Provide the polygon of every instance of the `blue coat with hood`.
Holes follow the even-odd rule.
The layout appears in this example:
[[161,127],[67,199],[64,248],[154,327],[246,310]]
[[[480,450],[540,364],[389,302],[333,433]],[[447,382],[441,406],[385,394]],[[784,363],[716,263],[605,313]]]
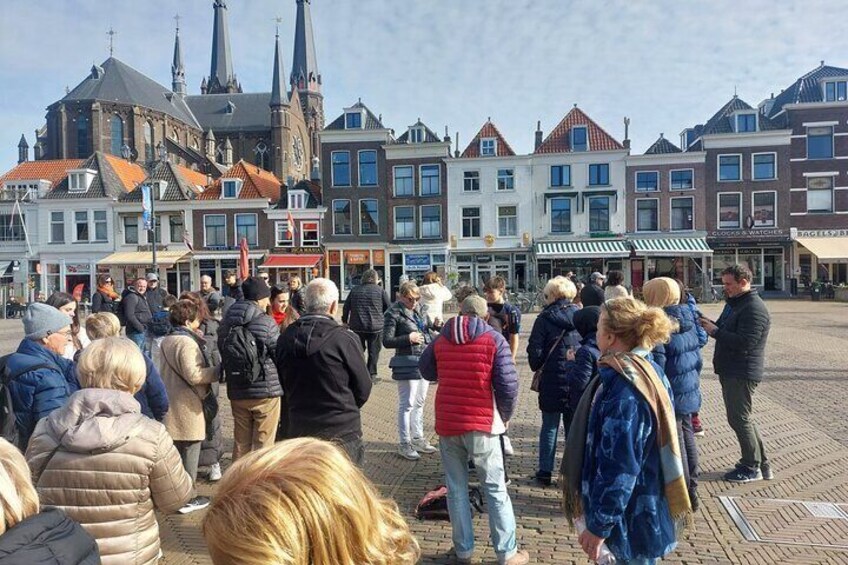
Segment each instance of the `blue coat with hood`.
[[[530,368],[534,371],[543,369],[539,387],[539,407],[544,412],[562,412],[571,406],[576,406],[584,387],[576,387],[577,383],[570,382],[567,372],[568,364],[565,354],[569,347],[578,347],[580,343],[580,336],[574,325],[574,315],[580,308],[565,299],[560,299],[545,307],[535,321],[528,343],[527,350]],[[558,338],[564,331],[565,333],[553,351],[551,349]]]
[[706,343],[706,334],[697,332],[701,329],[689,304],[679,304],[664,307],[664,310],[669,318],[677,322],[680,328],[671,335],[669,343],[658,345],[652,352],[653,359],[664,371],[671,385],[675,412],[678,417],[698,412],[701,404],[700,375],[703,363],[700,350]]
[[[80,389],[74,363],[51,351],[35,340],[23,339],[16,352],[10,356],[7,362],[7,368],[10,375],[17,375],[8,383],[16,419],[16,425],[19,431],[21,445],[26,446],[38,421],[63,405],[72,393]],[[32,370],[27,369],[40,365],[43,367]]]

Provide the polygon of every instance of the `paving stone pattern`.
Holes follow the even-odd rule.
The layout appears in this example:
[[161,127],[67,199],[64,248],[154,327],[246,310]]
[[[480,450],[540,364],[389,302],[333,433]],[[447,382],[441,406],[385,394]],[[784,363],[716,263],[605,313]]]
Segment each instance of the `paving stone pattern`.
[[[806,544],[843,535],[847,525],[832,518],[816,518],[800,505],[782,505],[774,500],[816,501],[848,505],[848,371],[844,360],[848,345],[848,304],[789,301],[769,301],[773,324],[767,351],[766,376],[754,399],[757,418],[777,479],[735,486],[720,478],[740,457],[735,437],[726,424],[719,383],[711,371],[712,342],[704,352],[705,366],[702,378],[704,401],[701,415],[708,434],[699,440],[702,469],[701,488],[702,504],[693,528],[682,533],[678,548],[665,563],[707,564],[712,563],[848,563],[848,551]],[[412,515],[416,503],[427,490],[443,482],[438,452],[413,463],[396,456],[396,388],[389,378],[385,351],[379,372],[385,380],[377,386],[363,412],[367,457],[365,471],[385,495],[395,498],[421,544],[424,563],[449,563],[450,527],[447,522],[418,522]],[[534,394],[529,389],[531,375],[523,351],[519,356],[522,395],[510,431],[516,454],[507,461],[513,483],[509,488],[517,519],[519,544],[530,551],[534,563],[587,563],[561,513],[559,489],[536,487],[529,479],[536,467],[540,414]],[[159,516],[166,564],[210,564],[199,528],[202,512],[186,516]],[[746,541],[718,497],[732,497],[764,540],[778,538],[786,543]],[[488,537],[486,515],[475,518],[478,563],[496,563]],[[22,335],[20,321],[0,321],[0,351],[11,351]],[[432,404],[435,388],[430,388],[426,424],[434,443]],[[525,317],[520,349],[525,348],[534,316]],[[222,402],[226,436],[231,437],[232,423],[226,401]],[[200,493],[214,497],[214,485],[199,481]],[[703,309],[710,318],[717,317],[721,307],[710,304]],[[233,444],[228,440],[225,467]]]

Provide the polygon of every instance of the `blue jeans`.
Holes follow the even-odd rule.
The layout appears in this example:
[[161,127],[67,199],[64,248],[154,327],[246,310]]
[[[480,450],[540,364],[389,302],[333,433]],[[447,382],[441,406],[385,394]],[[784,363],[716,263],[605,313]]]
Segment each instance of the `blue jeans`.
[[127,332],[126,337],[132,341],[138,346],[141,351],[146,351],[146,335],[143,333],[131,333]]
[[649,558],[635,558],[630,560],[623,560],[617,559],[615,563],[622,565],[655,565],[658,561],[657,559]]
[[515,534],[516,527],[512,504],[505,486],[503,460],[499,436],[480,432],[470,432],[459,436],[440,436],[440,448],[448,492],[448,509],[451,520],[453,544],[457,557],[466,559],[472,556],[474,549],[474,532],[468,492],[469,484],[468,459],[473,459],[481,488],[486,500],[491,539],[500,564],[504,563],[518,552]]
[[557,450],[557,440],[560,421],[561,419],[567,437],[573,414],[569,408],[562,412],[542,412],[542,421],[539,438],[539,456],[538,475],[551,476],[555,462]]

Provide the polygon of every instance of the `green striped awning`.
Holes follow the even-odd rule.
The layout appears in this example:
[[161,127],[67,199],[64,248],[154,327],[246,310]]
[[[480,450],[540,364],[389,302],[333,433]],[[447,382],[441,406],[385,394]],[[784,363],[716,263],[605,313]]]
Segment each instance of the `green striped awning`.
[[714,253],[707,244],[706,238],[653,238],[649,239],[631,239],[630,242],[634,249],[636,254],[642,256],[698,256]]
[[628,257],[630,253],[629,248],[624,240],[588,240],[584,241],[557,242],[553,243],[537,243],[535,251],[537,257],[560,258],[583,258]]

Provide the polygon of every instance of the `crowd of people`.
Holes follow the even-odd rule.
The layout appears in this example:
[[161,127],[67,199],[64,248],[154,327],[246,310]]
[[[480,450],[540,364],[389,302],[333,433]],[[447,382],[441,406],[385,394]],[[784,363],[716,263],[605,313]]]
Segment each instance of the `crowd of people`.
[[[202,529],[214,563],[414,563],[420,548],[394,502],[383,497],[361,472],[365,459],[361,411],[379,380],[377,369],[382,348],[394,350],[388,365],[397,389],[397,455],[411,461],[439,452],[445,479],[455,561],[471,563],[475,545],[469,489],[473,473],[486,502],[492,544],[500,564],[529,564],[531,555],[518,545],[506,460],[514,452],[508,429],[518,401],[521,311],[507,301],[506,281],[497,275],[487,280],[481,294],[472,288],[456,294],[460,312],[448,319],[443,304],[454,296],[436,273],[427,273],[421,285],[407,279],[389,293],[376,270],[366,271],[341,308],[338,287],[329,279],[291,280],[287,288],[269,287],[267,273],[241,280],[227,272],[221,291],[204,275],[198,291],[171,296],[153,273],[137,280],[119,297],[110,276],[102,275],[84,324],[75,298],[61,292],[28,307],[23,319],[25,336],[16,352],[2,359],[3,385],[11,402],[12,425],[4,421],[0,462],[0,563],[155,563],[162,555],[155,511],[187,513],[207,508]],[[744,266],[735,265],[721,274],[728,301],[718,321],[707,320],[681,282],[663,276],[646,282],[638,299],[625,287],[621,272],[592,273],[582,286],[570,276],[555,276],[543,287],[545,306],[534,322],[526,347],[541,416],[535,482],[543,488],[559,482],[567,519],[577,527],[579,544],[591,560],[611,553],[619,563],[651,563],[673,551],[679,531],[699,505],[696,418],[701,407],[701,350],[711,336],[716,341],[714,367],[720,379],[729,424],[739,439],[742,459],[724,478],[740,483],[775,477],[752,416],[752,396],[761,377],[770,317]],[[224,385],[233,419],[232,465],[223,473],[224,444],[218,398]],[[434,424],[439,446],[430,445],[424,419],[430,383],[436,383]],[[198,494],[196,484],[201,469],[219,485],[213,501]],[[567,441],[557,468],[558,436],[562,427]]]

